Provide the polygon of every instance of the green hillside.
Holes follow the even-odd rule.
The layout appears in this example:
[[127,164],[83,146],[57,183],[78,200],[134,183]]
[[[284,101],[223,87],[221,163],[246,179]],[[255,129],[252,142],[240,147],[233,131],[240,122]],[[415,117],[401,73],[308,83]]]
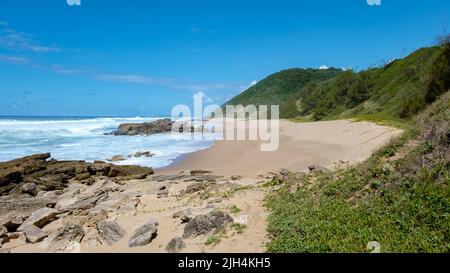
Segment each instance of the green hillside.
[[[270,211],[268,230],[271,239],[268,245],[268,252],[369,252],[368,242],[377,242],[381,247],[381,252],[450,252],[450,90],[450,43],[446,42],[442,47],[419,50],[404,60],[397,61],[385,67],[356,74],[343,74],[329,82],[311,88],[325,95],[305,113],[324,114],[315,118],[359,115],[376,116],[382,119],[395,117],[409,120],[404,123],[405,133],[375,153],[366,161],[356,166],[334,171],[317,171],[309,173],[291,173],[276,177],[267,185],[271,190],[266,199],[266,205]],[[355,92],[350,81],[371,91],[350,99]],[[354,100],[363,102],[352,108]],[[331,102],[332,98],[339,101]]]
[[259,82],[259,83],[245,91],[225,104],[234,105],[280,105],[280,117],[293,117],[300,114],[295,104],[299,93],[307,84],[331,79],[342,72],[342,70],[333,68],[325,70],[315,69],[291,69],[282,71],[274,74]]
[[450,50],[445,51],[442,47],[421,48],[403,59],[395,60],[382,67],[372,68],[361,72],[345,71],[337,69],[320,70],[310,69],[296,69],[286,70],[273,74],[225,104],[239,104],[243,105],[254,104],[280,104],[280,118],[300,118],[300,120],[314,120],[348,118],[356,118],[379,121],[397,121],[401,123],[409,119],[418,113],[437,97],[423,87],[426,85],[430,85],[434,74],[433,69],[445,72],[445,67],[435,68],[439,58],[445,59]]
[[365,162],[354,167],[333,172],[318,172],[305,175],[293,173],[281,178],[274,179],[268,186],[275,189],[266,197],[266,204],[271,213],[268,219],[268,230],[271,240],[268,246],[268,252],[368,252],[367,244],[372,241],[380,243],[382,252],[450,252],[450,93],[448,92],[414,120],[411,125],[402,136],[381,149]]

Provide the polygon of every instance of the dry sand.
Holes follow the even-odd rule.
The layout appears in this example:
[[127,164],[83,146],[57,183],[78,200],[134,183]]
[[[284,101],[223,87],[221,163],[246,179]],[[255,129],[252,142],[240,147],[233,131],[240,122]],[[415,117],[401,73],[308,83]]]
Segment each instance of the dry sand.
[[401,132],[400,130],[367,122],[354,122],[346,120],[303,123],[298,123],[282,120],[280,124],[280,140],[279,149],[273,152],[261,152],[260,141],[230,141],[224,140],[216,142],[212,148],[191,154],[171,166],[158,170],[162,173],[174,173],[184,170],[193,170],[197,169],[208,170],[224,175],[234,175],[238,174],[244,176],[263,174],[272,171],[276,171],[283,168],[300,171],[306,170],[309,165],[316,164],[326,167],[332,167],[334,163],[341,161],[352,163],[360,162],[368,158],[373,151]]

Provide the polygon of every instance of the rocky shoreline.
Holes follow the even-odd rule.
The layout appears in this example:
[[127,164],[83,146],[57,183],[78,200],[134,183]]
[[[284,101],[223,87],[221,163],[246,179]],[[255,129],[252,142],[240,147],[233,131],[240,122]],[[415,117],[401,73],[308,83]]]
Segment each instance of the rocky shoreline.
[[96,161],[93,163],[88,163],[84,161],[59,161],[51,158],[51,154],[47,153],[45,154],[38,154],[6,162],[0,163],[0,196],[9,195],[18,195],[25,194],[35,196],[42,191],[47,191],[62,190],[67,187],[69,182],[74,182],[88,185],[92,185],[97,178],[104,177],[115,178],[120,181],[135,179],[143,179],[155,172],[152,168],[136,166],[119,166],[101,161]]
[[[184,228],[165,243],[165,252],[179,252],[186,247],[186,240],[197,240],[201,237],[221,232],[234,223],[235,219],[228,213],[223,211],[225,204],[219,204],[219,197],[240,188],[234,181],[241,178],[227,178],[202,170],[185,171],[175,175],[155,175],[152,168],[133,166],[118,166],[100,161],[92,163],[81,161],[59,161],[51,158],[51,154],[38,154],[0,163],[0,252],[8,252],[20,248],[37,246],[45,252],[79,252],[81,248],[111,247],[126,238],[128,249],[150,245],[159,235],[159,230],[168,228],[163,217],[148,217],[131,231],[123,226],[118,219],[125,217],[134,217],[142,211],[147,211],[145,202],[151,195],[164,202],[173,202],[183,209],[175,211],[166,217]],[[206,200],[209,204],[203,208],[197,207]]]

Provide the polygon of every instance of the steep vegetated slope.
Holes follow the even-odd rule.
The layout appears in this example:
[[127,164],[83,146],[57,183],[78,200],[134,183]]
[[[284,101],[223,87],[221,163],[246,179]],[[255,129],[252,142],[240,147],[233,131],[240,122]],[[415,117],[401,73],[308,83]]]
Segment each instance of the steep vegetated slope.
[[282,71],[274,74],[261,81],[257,84],[242,93],[225,104],[230,105],[242,105],[246,106],[251,104],[256,106],[263,105],[280,105],[280,117],[293,117],[299,115],[300,113],[296,103],[298,95],[307,84],[331,79],[342,72],[342,70],[332,68],[327,70],[313,69],[291,69]]
[[[445,43],[442,47],[420,50],[404,60],[391,63],[389,67],[377,69],[378,78],[374,84],[386,83],[385,91],[380,91],[381,85],[371,89],[370,98],[365,100],[364,104],[372,104],[380,113],[372,112],[371,108],[361,104],[353,109],[353,114],[365,113],[382,116],[395,117],[410,117],[403,135],[378,151],[368,160],[360,165],[332,172],[292,173],[281,178],[276,178],[266,186],[275,187],[273,192],[267,196],[266,203],[271,212],[268,229],[271,239],[267,249],[272,252],[368,252],[367,244],[372,241],[380,243],[382,252],[450,252],[450,126],[450,53],[450,43]],[[325,112],[324,117],[333,113],[345,113],[343,103],[350,100],[347,93],[337,108]],[[411,63],[419,64],[426,63],[421,65],[422,74],[402,74],[412,68]],[[336,82],[356,75],[344,74],[333,80],[337,86]],[[371,78],[373,71],[366,71],[355,76]],[[414,88],[415,92],[408,93],[405,86]],[[331,82],[323,84],[331,89]],[[359,83],[365,86],[370,80]],[[409,106],[408,101],[417,103]],[[320,112],[313,107],[315,114]]]
[[295,69],[283,71],[269,77],[233,99],[226,104],[280,104],[280,118],[298,118],[302,120],[313,120],[351,118],[357,118],[367,120],[403,123],[409,120],[424,109],[449,87],[449,78],[443,75],[449,75],[449,61],[450,49],[447,42],[443,46],[420,49],[403,59],[394,60],[382,67],[373,68],[360,72],[344,71],[336,69],[322,70],[309,70]]
[[416,119],[404,135],[380,150],[364,163],[353,168],[327,173],[323,172],[307,174],[290,174],[283,179],[275,180],[269,186],[281,187],[266,198],[267,206],[271,210],[268,229],[271,239],[267,250],[273,252],[368,252],[367,245],[372,240],[380,243],[382,252],[450,252],[450,246],[450,104],[450,93],[447,93]]

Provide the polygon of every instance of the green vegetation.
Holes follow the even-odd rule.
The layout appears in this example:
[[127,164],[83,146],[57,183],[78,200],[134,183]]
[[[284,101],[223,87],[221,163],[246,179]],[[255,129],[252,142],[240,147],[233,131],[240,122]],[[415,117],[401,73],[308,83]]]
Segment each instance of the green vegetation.
[[229,212],[233,214],[237,214],[241,212],[241,209],[236,206],[237,205],[233,205],[229,207]]
[[382,68],[377,68],[360,73],[346,72],[327,82],[312,85],[308,87],[320,99],[304,97],[304,113],[314,114],[314,119],[345,117],[355,117],[362,120],[370,120],[392,125],[398,123],[406,130],[403,134],[375,153],[365,162],[356,166],[329,173],[291,174],[286,179],[269,182],[265,185],[274,189],[266,198],[266,204],[270,212],[268,230],[271,240],[268,246],[268,252],[368,252],[367,245],[371,240],[381,243],[381,252],[450,252],[450,91],[450,45],[447,41],[440,47],[419,50],[403,60],[397,60]]
[[226,103],[230,105],[244,105],[244,106],[252,104],[257,106],[262,105],[280,105],[280,117],[294,117],[299,116],[300,112],[297,106],[297,101],[298,93],[308,84],[331,79],[342,72],[341,69],[330,69],[325,70],[313,69],[292,69],[286,70],[273,74]]
[[450,119],[450,93],[447,93],[416,119],[404,135],[378,151],[367,161],[359,166],[329,174],[318,174],[303,176],[291,175],[284,181],[282,188],[267,196],[267,205],[271,212],[268,229],[272,239],[268,246],[269,252],[367,252],[366,246],[369,241],[379,241],[383,252],[450,252]]
[[233,223],[231,226],[231,228],[235,230],[237,233],[238,234],[242,234],[246,228],[248,226],[241,224],[237,223]]
[[320,70],[310,69],[292,69],[279,72],[268,77],[225,104],[235,105],[264,104],[269,105],[280,104],[280,117],[302,122],[322,120],[355,118],[359,120],[367,120],[402,127],[416,115],[422,111],[450,87],[450,65],[448,61],[450,56],[450,44],[444,42],[442,46],[419,49],[405,58],[392,61],[382,67],[371,68],[361,72],[345,71],[337,69]]
[[220,243],[221,241],[221,239],[222,235],[220,234],[216,234],[209,236],[206,241],[205,244],[206,245],[216,245]]

